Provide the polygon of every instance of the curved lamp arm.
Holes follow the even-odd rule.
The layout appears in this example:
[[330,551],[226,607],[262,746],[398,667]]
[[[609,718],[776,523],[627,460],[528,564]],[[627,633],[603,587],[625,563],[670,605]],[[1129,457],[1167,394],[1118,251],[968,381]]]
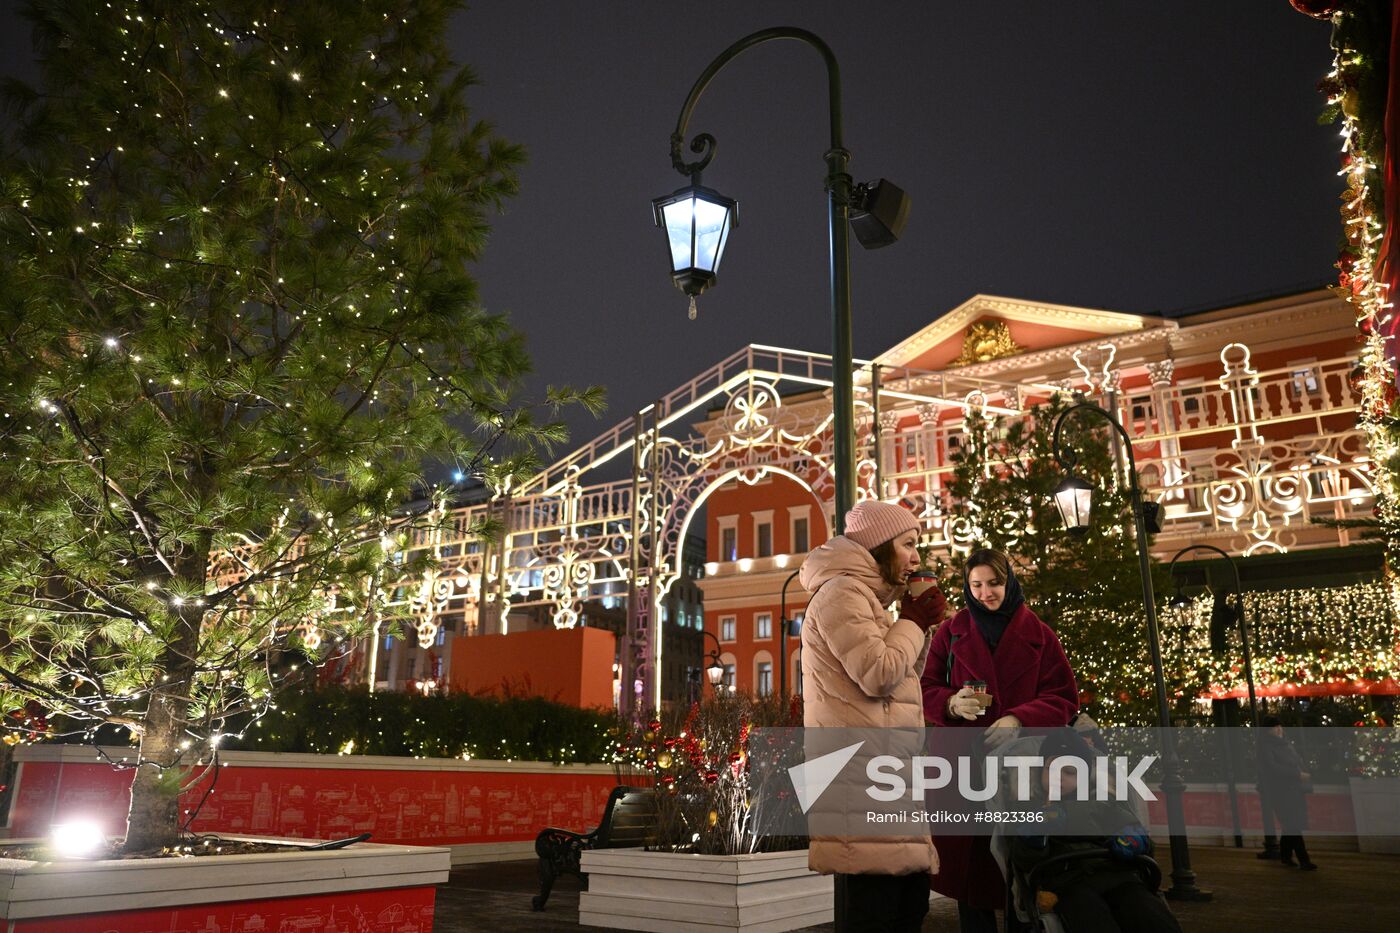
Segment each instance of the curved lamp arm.
[[1236,593],[1242,593],[1242,585],[1237,566],[1233,558],[1227,552],[1216,546],[1207,544],[1192,544],[1183,548],[1174,555],[1168,565],[1167,571],[1169,579],[1173,574],[1175,566],[1181,557],[1194,551],[1208,551],[1216,554],[1227,562],[1231,568],[1234,579]]
[[1135,456],[1133,452],[1133,441],[1126,431],[1108,411],[1098,405],[1085,401],[1079,401],[1060,413],[1056,420],[1053,431],[1052,446],[1056,460],[1060,467],[1068,472],[1072,472],[1078,463],[1078,456],[1074,449],[1062,441],[1063,426],[1069,417],[1079,412],[1098,416],[1116,431],[1122,439],[1129,459],[1130,471],[1129,477],[1133,487],[1137,487]]
[[1206,544],[1192,544],[1183,548],[1173,556],[1167,568],[1168,578],[1172,578],[1176,564],[1182,556],[1195,551],[1205,551],[1214,553],[1227,562],[1233,575],[1238,617],[1237,624],[1239,628],[1251,721],[1254,726],[1258,727],[1258,713],[1255,684],[1252,666],[1252,649],[1250,628],[1245,610],[1242,584],[1237,563],[1231,555],[1217,546]]
[[715,58],[694,84],[680,112],[670,143],[671,162],[677,172],[692,179],[698,184],[700,174],[716,154],[717,141],[708,133],[700,133],[691,140],[689,149],[702,157],[693,162],[685,163],[682,151],[692,111],[709,84],[722,68],[747,49],[771,40],[790,39],[803,42],[814,48],[822,55],[828,72],[831,150],[842,150],[840,83],[838,64],[832,51],[821,38],[806,30],[793,27],[775,27],[756,32],[737,41]]

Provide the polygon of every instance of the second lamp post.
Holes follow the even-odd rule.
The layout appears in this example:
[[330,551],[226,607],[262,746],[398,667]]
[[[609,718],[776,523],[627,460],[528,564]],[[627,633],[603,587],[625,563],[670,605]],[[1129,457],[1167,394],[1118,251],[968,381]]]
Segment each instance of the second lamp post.
[[1211,896],[1196,885],[1196,876],[1191,868],[1183,802],[1184,783],[1171,718],[1164,673],[1160,636],[1151,573],[1149,529],[1158,530],[1159,505],[1154,502],[1144,502],[1138,478],[1132,438],[1108,411],[1094,404],[1081,401],[1062,411],[1054,422],[1053,447],[1055,458],[1067,476],[1053,495],[1066,528],[1072,533],[1085,534],[1090,526],[1094,487],[1073,473],[1079,458],[1072,448],[1062,443],[1062,430],[1067,419],[1078,414],[1099,418],[1118,433],[1128,460],[1127,475],[1139,562],[1143,605],[1146,615],[1148,640],[1153,671],[1163,756],[1163,781],[1172,859],[1171,886],[1166,893],[1168,897],[1183,900],[1204,900]]

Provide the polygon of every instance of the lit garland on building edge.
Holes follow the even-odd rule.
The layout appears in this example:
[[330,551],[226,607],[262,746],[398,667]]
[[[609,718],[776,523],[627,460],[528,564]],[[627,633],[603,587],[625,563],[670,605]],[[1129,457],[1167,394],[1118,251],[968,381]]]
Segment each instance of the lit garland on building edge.
[[1345,243],[1337,262],[1339,281],[1335,291],[1353,305],[1363,345],[1356,378],[1363,402],[1360,423],[1366,434],[1373,461],[1377,520],[1386,545],[1392,601],[1400,610],[1400,583],[1394,569],[1400,561],[1400,490],[1396,487],[1400,468],[1400,405],[1397,401],[1396,374],[1390,348],[1393,308],[1386,283],[1378,275],[1386,224],[1382,167],[1385,161],[1384,121],[1388,89],[1389,4],[1371,1],[1348,3],[1343,10],[1330,3],[1311,15],[1328,16],[1334,24],[1332,44],[1336,52],[1333,67],[1319,87],[1329,100],[1323,121],[1341,119],[1342,159],[1341,174],[1347,178],[1341,213]]

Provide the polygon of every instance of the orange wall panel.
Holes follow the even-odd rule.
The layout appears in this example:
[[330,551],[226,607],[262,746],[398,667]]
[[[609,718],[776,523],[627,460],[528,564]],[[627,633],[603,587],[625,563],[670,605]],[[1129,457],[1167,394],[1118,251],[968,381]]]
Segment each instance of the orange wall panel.
[[603,629],[582,627],[571,629],[548,629],[454,639],[450,683],[452,691],[489,695],[509,694],[536,696],[584,708],[608,708],[612,706],[612,670],[616,652],[616,635]]

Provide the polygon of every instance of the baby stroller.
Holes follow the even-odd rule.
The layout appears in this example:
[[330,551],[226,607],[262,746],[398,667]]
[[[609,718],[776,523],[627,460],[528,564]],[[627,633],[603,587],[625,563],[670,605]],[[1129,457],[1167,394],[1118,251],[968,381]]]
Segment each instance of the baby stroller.
[[[1024,823],[998,822],[995,827],[990,843],[991,852],[1008,882],[1006,913],[1006,931],[1027,930],[1037,933],[1073,933],[1055,912],[1056,895],[1045,887],[1045,882],[1056,877],[1076,863],[1111,861],[1116,870],[1130,868],[1137,871],[1148,891],[1161,898],[1162,871],[1154,859],[1145,853],[1125,854],[1121,847],[1117,852],[1108,838],[1102,846],[1079,845],[1072,851],[1047,856],[1025,871],[1019,869],[1013,855],[1013,842],[1018,834],[1035,834],[1035,829]],[[999,758],[1022,755],[1031,756],[1041,754],[1043,745],[1056,746],[1058,751],[1047,746],[1044,750],[1052,755],[1063,753],[1064,744],[1082,740],[1071,739],[1069,729],[1051,736],[1026,736],[1009,743],[999,750]],[[1023,811],[1034,807],[1015,799],[1009,766],[1003,773],[993,805],[997,811]],[[1092,755],[1088,745],[1083,744],[1084,753]],[[1094,790],[1091,768],[1090,793]],[[1019,928],[1012,920],[1013,915],[1020,922]]]

